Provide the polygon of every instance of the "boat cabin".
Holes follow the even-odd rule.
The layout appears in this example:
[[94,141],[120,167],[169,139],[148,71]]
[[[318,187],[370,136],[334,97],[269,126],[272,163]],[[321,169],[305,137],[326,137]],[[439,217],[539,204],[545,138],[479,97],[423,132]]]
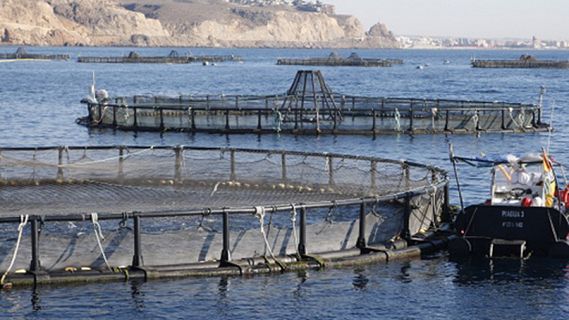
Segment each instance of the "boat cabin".
[[532,155],[521,158],[509,155],[506,162],[496,163],[495,162],[491,172],[492,176],[491,195],[490,204],[502,206],[539,207],[552,207],[557,206],[556,191],[556,182],[555,175],[549,161],[545,162],[540,155]]

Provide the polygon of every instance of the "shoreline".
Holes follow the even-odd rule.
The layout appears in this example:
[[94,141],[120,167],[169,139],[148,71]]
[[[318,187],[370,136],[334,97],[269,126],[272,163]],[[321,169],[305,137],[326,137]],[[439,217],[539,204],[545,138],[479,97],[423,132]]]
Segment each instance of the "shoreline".
[[72,48],[76,49],[81,48],[125,48],[148,49],[166,49],[170,48],[175,49],[191,48],[200,49],[216,49],[220,50],[243,49],[256,49],[279,50],[382,50],[405,51],[442,51],[446,50],[453,51],[537,51],[535,52],[544,51],[569,51],[569,48],[509,48],[505,47],[501,48],[458,47],[414,47],[408,48],[394,47],[390,48],[382,47],[345,47],[295,46],[194,46],[190,45],[184,46],[152,46],[120,45],[79,45],[79,46],[28,44],[16,44],[0,43],[0,48],[18,47],[35,48]]

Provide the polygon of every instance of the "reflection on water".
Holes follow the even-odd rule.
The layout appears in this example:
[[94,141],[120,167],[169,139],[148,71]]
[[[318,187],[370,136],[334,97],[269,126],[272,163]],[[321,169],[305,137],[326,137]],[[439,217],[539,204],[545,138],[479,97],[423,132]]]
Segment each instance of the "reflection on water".
[[535,319],[563,319],[569,310],[567,305],[569,274],[569,262],[549,259],[511,260],[467,259],[453,262],[444,255],[439,254],[422,260],[405,261],[345,269],[330,269],[319,271],[294,272],[268,276],[200,278],[189,278],[168,280],[132,281],[121,283],[101,283],[74,285],[53,285],[0,291],[0,316],[20,316],[24,318],[87,318],[189,318],[204,317],[234,319],[248,319],[252,317],[270,316],[277,319],[290,319],[291,314],[300,319],[319,317],[357,319],[393,318],[414,319],[437,318],[470,319],[474,318]]
[[354,271],[355,275],[353,279],[353,285],[354,289],[359,290],[365,290],[369,280],[365,273],[365,269],[355,269]]
[[569,279],[569,261],[562,259],[532,258],[525,260],[505,258],[497,259],[489,259],[477,257],[471,257],[466,259],[456,260],[457,272],[455,280],[457,284],[466,285],[473,285],[486,282],[494,284],[509,284],[513,282],[519,282],[539,286],[541,280],[557,280],[561,281]]

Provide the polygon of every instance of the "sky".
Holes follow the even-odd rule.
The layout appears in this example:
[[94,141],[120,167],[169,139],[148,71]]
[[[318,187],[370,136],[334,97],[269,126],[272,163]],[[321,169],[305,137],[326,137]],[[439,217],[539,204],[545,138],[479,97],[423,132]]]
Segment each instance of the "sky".
[[380,21],[397,35],[418,35],[441,36],[487,38],[517,38],[526,39],[535,36],[544,40],[569,40],[569,0],[323,0],[322,2],[336,5],[336,11],[340,14],[352,14],[359,18],[366,28]]

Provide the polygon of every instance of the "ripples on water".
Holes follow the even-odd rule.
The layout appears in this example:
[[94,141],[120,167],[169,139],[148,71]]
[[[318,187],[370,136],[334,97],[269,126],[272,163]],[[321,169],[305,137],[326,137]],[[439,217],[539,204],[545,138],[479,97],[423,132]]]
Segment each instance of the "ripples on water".
[[[0,291],[0,317],[19,318],[192,318],[203,317],[245,319],[253,317],[290,318],[398,318],[421,319],[429,318],[480,319],[563,319],[569,314],[569,267],[565,261],[535,260],[521,263],[517,261],[449,261],[445,254],[423,260],[347,269],[242,278],[208,278],[152,281],[147,283],[84,284],[71,286]],[[437,165],[449,169],[447,142],[454,143],[457,154],[472,155],[511,152],[520,154],[539,151],[547,142],[548,134],[495,134],[447,136],[393,136],[369,137],[331,136],[313,137],[237,135],[232,136],[176,133],[132,133],[107,130],[89,130],[74,123],[75,119],[86,114],[86,109],[78,101],[88,93],[92,71],[96,71],[98,87],[107,89],[113,95],[156,94],[264,94],[283,93],[289,88],[297,67],[273,65],[278,57],[327,56],[328,50],[230,50],[192,49],[193,54],[236,54],[244,57],[245,64],[191,65],[96,65],[67,62],[26,62],[0,63],[0,146],[136,144],[147,145],[169,144],[323,151],[406,159]],[[360,56],[402,58],[407,64],[390,68],[320,68],[333,91],[368,96],[450,98],[493,101],[536,102],[541,84],[547,87],[545,120],[549,119],[550,106],[556,106],[551,150],[559,162],[569,163],[567,117],[565,109],[569,101],[569,70],[531,70],[471,69],[468,63],[470,58],[518,58],[522,51],[437,51],[359,50]],[[489,184],[487,172],[460,167],[467,203],[484,200]],[[30,48],[30,52],[70,53],[74,57],[81,55],[126,55],[130,48]],[[540,58],[566,59],[566,52],[560,51],[529,52]],[[166,55],[170,49],[135,49],[144,55]],[[422,70],[415,69],[416,65],[428,63],[429,67]],[[2,52],[13,52],[17,48],[3,47]],[[341,55],[348,55],[350,50],[339,50]]]

